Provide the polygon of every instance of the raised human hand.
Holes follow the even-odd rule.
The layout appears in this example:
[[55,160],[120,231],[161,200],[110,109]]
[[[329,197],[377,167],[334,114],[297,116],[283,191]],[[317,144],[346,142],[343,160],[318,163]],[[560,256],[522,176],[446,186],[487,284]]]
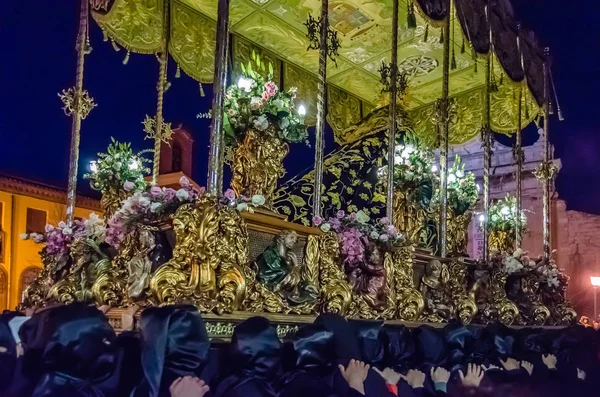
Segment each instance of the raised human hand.
[[406,376],[400,376],[414,389],[418,388],[422,388],[424,387],[425,375],[424,373],[418,370],[409,370]]
[[364,381],[366,380],[370,366],[369,365],[357,360],[351,360],[345,369],[343,365],[339,365],[340,372],[341,372],[344,379],[348,382],[349,386],[364,395],[365,394],[364,387]]
[[522,360],[521,365],[528,373],[531,377],[533,370],[534,366],[530,362],[524,361],[523,362]]
[[548,369],[552,370],[556,369],[557,360],[556,356],[552,354],[547,354],[549,355],[542,355],[542,359],[544,363],[547,367]]
[[432,367],[430,371],[430,376],[433,383],[447,383],[450,377],[450,372],[445,369],[441,367],[434,368]]
[[586,378],[586,372],[578,368],[577,367],[577,373],[578,379],[583,380],[587,379]]
[[510,357],[505,360],[507,361],[500,360],[500,362],[506,371],[512,371],[510,370],[520,369],[520,362]]
[[176,379],[169,388],[170,393],[172,397],[203,397],[209,390],[209,386],[205,384],[203,380],[193,377],[187,376],[185,377]]
[[402,376],[401,374],[397,372],[390,368],[386,368],[382,371],[377,368],[372,368],[385,380],[386,384],[391,384],[395,385],[398,383]]
[[98,311],[99,310],[104,314],[106,315],[111,308],[109,305],[103,305],[99,307],[98,306]]
[[134,305],[129,307],[122,313],[121,318],[121,328],[125,331],[133,331],[134,329],[134,323],[135,321],[134,316],[136,312],[137,312],[139,308],[137,305]]
[[469,364],[466,375],[463,374],[462,370],[459,371],[459,375],[463,386],[468,387],[473,387],[477,388],[480,384],[485,372],[483,370],[480,366],[473,364]]

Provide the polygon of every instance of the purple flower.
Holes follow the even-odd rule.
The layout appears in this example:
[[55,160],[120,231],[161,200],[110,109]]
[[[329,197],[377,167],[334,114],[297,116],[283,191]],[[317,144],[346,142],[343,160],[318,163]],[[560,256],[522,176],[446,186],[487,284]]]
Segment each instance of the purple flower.
[[338,210],[340,211],[337,211],[336,216],[339,220],[340,219],[344,218],[345,214],[346,213],[342,210]]
[[382,224],[386,226],[391,224],[390,219],[388,217],[384,217],[380,219],[381,224]]
[[382,242],[387,242],[389,240],[389,236],[387,234],[383,234],[379,236],[379,240]]
[[312,222],[314,226],[318,226],[322,224],[323,220],[320,216],[313,216],[312,221]]
[[397,238],[398,232],[395,226],[393,225],[389,225],[387,228],[387,233],[388,233],[390,237],[395,238],[396,236]]
[[225,197],[230,200],[234,200],[235,198],[235,192],[231,189],[227,189],[224,194],[224,198]]
[[164,191],[164,199],[165,201],[169,201],[173,200],[176,196],[176,192],[174,189],[170,188],[166,188]]
[[161,196],[163,192],[161,188],[157,186],[152,186],[150,190],[150,194],[155,197],[157,197]]
[[130,181],[126,181],[123,186],[125,190],[130,191],[134,189],[135,187],[134,183]]

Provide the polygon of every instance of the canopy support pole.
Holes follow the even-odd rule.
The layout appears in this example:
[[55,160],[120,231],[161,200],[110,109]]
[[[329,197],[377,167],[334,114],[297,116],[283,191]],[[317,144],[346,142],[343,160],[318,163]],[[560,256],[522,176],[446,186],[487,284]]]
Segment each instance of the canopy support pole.
[[518,89],[517,126],[515,146],[513,156],[516,162],[516,201],[515,244],[515,249],[521,248],[522,238],[521,230],[522,224],[521,214],[522,210],[522,179],[523,157],[521,129],[522,117],[522,105],[523,89],[521,84]]
[[443,35],[443,67],[442,94],[437,103],[437,109],[439,113],[440,134],[440,209],[438,231],[438,252],[441,257],[446,257],[447,241],[447,216],[448,204],[447,200],[448,162],[449,116],[450,109],[449,86],[450,46],[450,22],[452,6],[451,0],[448,0],[448,14],[445,19],[442,29]]
[[394,191],[394,176],[395,154],[397,122],[397,85],[398,68],[397,64],[398,50],[398,22],[399,0],[393,0],[392,31],[391,69],[390,74],[390,94],[389,127],[388,156],[387,160],[388,164],[387,181],[386,213],[386,217],[391,220],[393,219]]
[[163,126],[164,122],[163,117],[163,104],[165,88],[167,83],[168,49],[169,29],[168,30],[169,16],[169,0],[164,0],[163,19],[163,42],[160,57],[158,58],[159,62],[159,78],[157,88],[157,105],[154,136],[154,150],[152,176],[152,185],[157,185],[158,183],[160,160],[160,155],[163,138]]
[[488,221],[490,205],[490,182],[489,178],[491,165],[492,153],[492,137],[490,127],[490,92],[491,70],[491,63],[492,51],[490,46],[490,50],[486,58],[485,75],[484,111],[483,124],[481,133],[481,137],[483,144],[484,154],[483,167],[483,210],[484,214],[483,227],[483,259],[484,263],[488,263],[489,257],[489,226]]
[[229,12],[230,0],[218,0],[218,10],[214,72],[213,94],[211,128],[209,158],[207,181],[207,192],[214,196],[218,196],[222,194],[223,190],[223,172],[222,163],[224,156],[223,122],[224,100],[224,94],[227,82],[227,55],[229,43]]
[[324,137],[327,110],[326,105],[326,93],[327,87],[326,78],[326,74],[328,51],[328,30],[329,26],[328,15],[328,0],[321,0],[320,30],[319,45],[319,65],[317,105],[316,131],[315,142],[315,172],[314,185],[313,208],[313,217],[322,217],[322,206],[321,197],[323,169]]
[[81,0],[79,24],[79,29],[76,44],[77,58],[76,81],[75,86],[71,93],[64,91],[60,96],[63,101],[65,113],[72,116],[71,141],[70,145],[68,186],[66,215],[67,219],[67,223],[70,227],[73,222],[76,203],[76,193],[78,170],[79,153],[81,122],[95,105],[92,100],[83,89],[84,65],[85,56],[89,50],[87,41],[89,22],[89,4],[88,0]]
[[553,175],[550,157],[549,130],[550,91],[549,82],[550,64],[549,66],[550,59],[549,48],[545,48],[544,51],[546,57],[543,68],[544,76],[544,96],[545,100],[544,107],[544,164],[543,166],[545,170],[542,181],[543,185],[543,246],[544,259],[549,260],[551,252],[550,239],[550,182],[552,179]]

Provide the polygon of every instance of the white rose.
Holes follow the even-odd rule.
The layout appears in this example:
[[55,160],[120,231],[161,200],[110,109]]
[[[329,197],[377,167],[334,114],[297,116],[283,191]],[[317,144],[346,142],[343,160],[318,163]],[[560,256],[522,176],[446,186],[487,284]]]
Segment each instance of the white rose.
[[72,229],[70,227],[66,227],[62,229],[63,234],[65,234],[69,235],[73,233]]
[[150,211],[153,213],[157,212],[158,208],[161,207],[162,204],[158,202],[153,202],[150,206]]
[[176,193],[176,197],[181,201],[185,201],[189,199],[189,194],[187,190],[183,189],[179,189]]
[[380,239],[379,238],[379,233],[375,232],[377,231],[372,231],[370,235],[370,238],[374,240]]
[[328,223],[323,223],[322,225],[321,223],[320,229],[324,232],[329,232],[331,229],[331,225]]
[[264,196],[260,195],[253,195],[251,199],[252,204],[256,206],[261,206],[265,204],[265,200]]
[[249,208],[247,204],[245,203],[239,203],[236,208],[237,211],[240,212],[247,211]]
[[370,221],[370,217],[361,210],[356,213],[356,220],[360,223],[367,223]]
[[24,240],[28,240],[29,238],[29,234],[25,233],[21,233],[23,234],[20,234],[20,239]]
[[254,127],[258,129],[258,130],[265,131],[268,127],[269,126],[268,119],[263,115],[261,115],[254,120]]
[[145,197],[140,197],[138,201],[139,205],[143,207],[148,207],[151,203],[150,199]]

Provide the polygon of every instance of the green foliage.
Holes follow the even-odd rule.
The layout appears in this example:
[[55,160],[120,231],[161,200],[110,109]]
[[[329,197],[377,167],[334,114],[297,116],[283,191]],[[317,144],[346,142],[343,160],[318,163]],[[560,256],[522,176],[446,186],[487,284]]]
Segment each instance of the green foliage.
[[92,167],[96,167],[91,172],[84,174],[84,179],[89,179],[91,187],[97,190],[104,192],[111,188],[118,189],[123,188],[126,182],[132,182],[134,186],[134,190],[144,190],[146,183],[143,177],[151,171],[143,165],[150,163],[152,161],[141,156],[149,151],[144,151],[134,154],[129,143],[122,143],[117,141],[111,137],[111,142],[108,147],[106,153],[98,153],[98,159]]
[[[516,198],[507,194],[505,198],[496,202],[490,206],[488,217],[488,226],[490,231],[506,232],[513,235],[516,231],[517,225],[517,219]],[[520,216],[521,216],[520,231],[518,231],[522,234],[526,231],[527,223],[527,218],[524,211],[522,209]]]

